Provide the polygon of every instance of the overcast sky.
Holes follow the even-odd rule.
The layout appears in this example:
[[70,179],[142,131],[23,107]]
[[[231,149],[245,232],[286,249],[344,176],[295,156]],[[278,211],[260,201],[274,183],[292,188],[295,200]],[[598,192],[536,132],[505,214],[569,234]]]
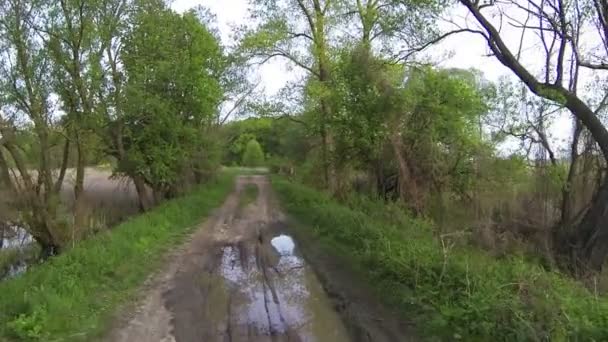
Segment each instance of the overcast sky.
[[[493,58],[483,56],[488,53],[486,46],[482,39],[473,35],[463,34],[449,38],[429,51],[438,57],[446,51],[452,51],[453,55],[448,59],[443,60],[440,65],[445,67],[474,68],[481,69],[489,80],[495,81],[502,75],[509,74],[508,70]],[[178,12],[182,12],[198,5],[208,8],[217,16],[217,20],[224,44],[231,44],[231,25],[244,23],[247,19],[247,0],[174,0],[172,8]],[[271,92],[281,86],[289,76],[282,67],[282,63],[275,60],[270,63],[272,67],[264,68],[263,82]]]
[[[487,56],[488,52],[487,46],[481,37],[470,34],[460,34],[448,38],[427,52],[436,60],[440,60],[439,65],[443,67],[475,68],[483,72],[487,80],[496,81],[503,75],[511,76],[511,72],[494,58]],[[242,24],[246,22],[248,14],[248,5],[247,0],[174,0],[171,7],[178,12],[182,12],[196,6],[201,5],[209,9],[217,18],[217,23],[224,45],[230,45],[234,42],[231,39],[231,26],[235,24]],[[298,78],[296,70],[288,68],[285,61],[274,59],[261,67],[257,72],[267,95],[271,95],[283,87],[288,80]],[[557,119],[550,129],[550,134],[559,145],[564,146],[571,131],[571,120],[567,114]],[[467,13],[461,8],[450,13],[453,18],[463,18]],[[517,34],[513,37],[506,36],[507,41],[511,38],[518,39]],[[451,52],[448,58],[443,58],[447,52]]]

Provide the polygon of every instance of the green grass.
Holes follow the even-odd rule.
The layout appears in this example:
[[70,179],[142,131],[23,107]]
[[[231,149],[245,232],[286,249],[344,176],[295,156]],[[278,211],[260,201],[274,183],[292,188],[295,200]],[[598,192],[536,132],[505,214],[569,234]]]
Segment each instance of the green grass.
[[537,265],[526,261],[521,257],[495,258],[479,250],[464,246],[450,248],[446,254],[429,223],[411,218],[401,209],[379,202],[361,200],[355,205],[341,205],[324,194],[275,176],[273,183],[285,209],[302,224],[299,229],[304,229],[327,249],[346,257],[387,302],[417,324],[421,334],[430,340],[497,341],[608,341],[608,298],[596,296],[578,283],[560,274],[546,271]]
[[0,283],[0,339],[53,341],[78,340],[87,341],[101,335],[108,326],[115,311],[123,304],[134,298],[135,291],[151,273],[158,269],[166,252],[181,241],[214,208],[218,207],[232,188],[234,172],[224,172],[213,182],[200,187],[187,196],[167,202],[145,214],[132,218],[106,233],[101,233],[79,244],[75,247],[41,265],[35,266],[22,276]]
[[232,166],[230,167],[223,167],[223,171],[244,175],[256,175],[267,174],[269,170],[268,169],[267,167],[248,167],[236,166]]

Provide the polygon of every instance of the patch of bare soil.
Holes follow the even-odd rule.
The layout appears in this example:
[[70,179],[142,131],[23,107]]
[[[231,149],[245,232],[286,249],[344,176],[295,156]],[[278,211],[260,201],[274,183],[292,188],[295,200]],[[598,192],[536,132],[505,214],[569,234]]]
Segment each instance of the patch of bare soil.
[[[325,257],[311,249],[313,258],[304,258],[299,247],[289,235],[285,218],[273,201],[268,179],[263,176],[243,176],[237,178],[235,189],[222,206],[172,257],[166,268],[149,282],[142,301],[130,316],[117,325],[107,337],[107,341],[179,341],[332,341],[405,341],[407,334],[394,320],[378,315],[387,313],[354,286],[346,273],[339,274],[335,282],[332,274],[339,265],[321,266],[319,270],[313,270]],[[255,201],[244,207],[239,206],[239,199],[248,183],[258,186],[258,195]],[[340,291],[342,286],[348,287],[345,292]]]

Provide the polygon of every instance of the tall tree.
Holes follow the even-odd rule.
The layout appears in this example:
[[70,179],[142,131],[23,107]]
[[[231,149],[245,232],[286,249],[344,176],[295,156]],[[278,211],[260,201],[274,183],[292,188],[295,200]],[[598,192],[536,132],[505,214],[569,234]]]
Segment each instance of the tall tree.
[[258,58],[261,64],[270,59],[278,57],[285,58],[296,66],[306,71],[314,86],[308,88],[313,91],[319,115],[316,126],[321,142],[321,157],[325,184],[331,188],[335,188],[335,175],[331,158],[333,146],[333,141],[331,129],[331,122],[334,112],[328,99],[329,85],[331,78],[331,66],[329,52],[329,36],[330,24],[335,13],[334,6],[335,0],[283,0],[261,1],[256,0],[252,2],[254,9],[253,17],[259,20],[259,25],[253,30],[246,31],[243,35],[240,48],[243,53],[250,58]]
[[397,57],[409,47],[416,46],[430,35],[436,34],[436,27],[434,21],[435,14],[440,10],[439,2],[431,0],[338,0],[340,12],[339,16],[342,20],[342,24],[347,26],[350,31],[356,32],[359,37],[354,37],[357,42],[370,51],[374,47],[393,57]]
[[47,14],[46,22],[41,24],[38,30],[46,33],[46,45],[52,58],[54,82],[54,91],[60,96],[63,109],[66,113],[65,124],[69,134],[69,138],[76,151],[76,172],[74,186],[74,222],[77,227],[81,227],[84,223],[84,210],[81,198],[84,192],[85,169],[90,151],[90,138],[95,131],[97,108],[95,97],[97,90],[101,85],[102,76],[99,64],[104,48],[94,19],[103,1],[71,0],[60,0],[55,2],[51,2]]
[[[54,164],[51,155],[58,134],[56,117],[53,115],[50,97],[52,90],[49,86],[50,71],[50,59],[43,41],[35,24],[43,22],[46,18],[47,2],[41,1],[8,0],[0,4],[0,85],[0,111],[0,174],[11,191],[17,208],[23,211],[24,225],[42,247],[44,254],[49,255],[58,251],[62,245],[66,223],[61,221],[58,215],[58,194],[65,174],[66,162],[60,165]],[[26,159],[20,135],[32,126],[32,136],[37,146],[38,154],[32,164]],[[68,149],[64,149],[62,161],[67,160]],[[61,167],[58,178],[54,176],[54,169]]]
[[[536,95],[561,104],[570,111],[595,140],[605,160],[608,159],[608,131],[597,115],[597,110],[605,105],[603,100],[597,108],[576,93],[581,69],[600,71],[608,70],[608,25],[606,5],[603,1],[581,0],[535,0],[496,2],[487,3],[469,0],[458,0],[471,15],[476,27],[464,27],[454,32],[470,32],[483,37],[494,57],[513,72]],[[555,244],[560,253],[568,256],[575,271],[584,273],[588,270],[600,270],[608,257],[608,176],[604,178],[591,204],[577,222],[561,222],[565,229],[559,234]],[[530,44],[539,44],[543,62],[540,72],[536,72],[535,59],[521,52]],[[513,45],[505,39],[500,27],[503,21],[519,31],[521,39]],[[589,41],[599,42],[599,45],[589,45]]]
[[131,28],[125,38],[122,60],[127,78],[120,110],[125,114],[119,123],[124,126],[122,141],[126,158],[121,160],[117,171],[133,177],[141,177],[154,191],[157,199],[174,195],[183,177],[196,166],[192,162],[201,150],[209,147],[205,138],[205,129],[216,122],[218,106],[223,96],[220,79],[225,66],[225,60],[218,40],[192,12],[180,16],[157,2],[147,2],[139,6]]

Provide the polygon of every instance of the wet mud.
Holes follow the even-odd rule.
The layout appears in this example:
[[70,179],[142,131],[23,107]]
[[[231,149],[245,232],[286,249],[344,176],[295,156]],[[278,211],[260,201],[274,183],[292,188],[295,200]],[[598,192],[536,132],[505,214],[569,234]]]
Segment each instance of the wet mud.
[[[364,327],[353,328],[356,321],[348,322],[349,314],[344,311],[344,296],[327,295],[327,285],[320,280],[319,275],[303,255],[297,241],[292,238],[285,217],[273,200],[268,179],[263,176],[243,176],[237,179],[235,190],[212,218],[192,236],[191,240],[175,254],[165,271],[150,282],[142,303],[125,322],[111,333],[107,341],[222,341],[336,341],[334,342],[373,340],[374,331]],[[258,186],[257,198],[245,207],[239,206],[239,199],[248,183]],[[405,339],[389,334],[388,340],[400,341]]]

